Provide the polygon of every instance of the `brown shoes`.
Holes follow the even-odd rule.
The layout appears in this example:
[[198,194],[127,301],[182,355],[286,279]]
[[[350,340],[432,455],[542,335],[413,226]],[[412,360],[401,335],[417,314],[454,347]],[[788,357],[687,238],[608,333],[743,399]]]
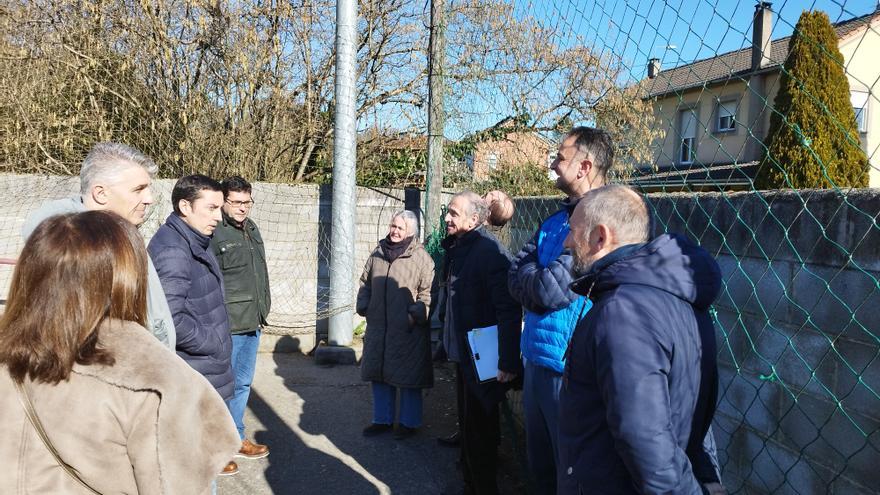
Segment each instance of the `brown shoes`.
[[[251,459],[258,459],[263,458],[269,455],[269,450],[267,446],[253,443],[246,439],[242,441],[240,451],[234,456]],[[218,475],[223,476],[229,476],[237,474],[239,470],[237,463],[231,460]]]
[[238,457],[250,459],[258,459],[266,457],[269,455],[269,449],[266,445],[256,444],[246,439],[243,440],[239,451],[235,457]]
[[230,461],[219,474],[221,476],[229,476],[237,474],[240,471],[237,465],[234,461]]

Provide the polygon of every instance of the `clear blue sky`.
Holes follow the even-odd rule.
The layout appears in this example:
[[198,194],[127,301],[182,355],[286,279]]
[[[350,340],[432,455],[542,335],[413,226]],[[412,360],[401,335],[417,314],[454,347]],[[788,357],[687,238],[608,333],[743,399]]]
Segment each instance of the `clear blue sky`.
[[[553,33],[553,38],[560,47],[590,46],[606,58],[621,59],[626,68],[619,84],[625,85],[646,77],[648,58],[659,58],[664,69],[750,46],[755,0],[507,0],[512,7],[514,16],[521,19],[530,18]],[[877,0],[779,0],[772,2],[773,18],[773,40],[790,35],[803,10],[823,10],[834,23],[870,13],[877,7]],[[468,99],[458,118],[447,122],[446,136],[456,140],[468,133],[489,127],[512,112],[509,105],[488,95]],[[408,125],[413,121],[397,117],[394,108],[382,108],[360,120],[361,129],[380,122],[394,127],[402,122]],[[416,122],[425,115],[416,111]],[[453,50],[455,39],[446,41]]]
[[[618,83],[625,85],[646,77],[648,58],[659,58],[664,69],[751,46],[752,20],[756,2],[750,0],[510,0],[516,18],[530,17],[544,28],[552,31],[559,47],[591,46],[606,58],[620,58],[627,69]],[[833,23],[864,15],[875,10],[877,2],[873,0],[838,1],[830,0],[781,0],[772,2],[773,18],[773,40],[790,35],[803,10],[821,10],[826,12]],[[446,135],[453,138],[490,126],[511,112],[502,103],[479,98],[472,101],[465,119],[447,124]]]
[[[544,2],[535,1],[531,14],[548,25],[568,28],[568,43],[580,41],[608,50],[623,58],[630,69],[632,78],[637,79],[645,76],[647,59],[654,57],[660,58],[664,67],[671,67],[750,46],[752,34],[752,17],[756,2],[751,0],[556,0]],[[832,22],[838,22],[872,12],[877,6],[877,2],[872,0],[838,1],[828,0],[781,0],[771,2],[774,14],[773,39],[790,35],[801,13],[805,10],[821,10],[827,13]]]

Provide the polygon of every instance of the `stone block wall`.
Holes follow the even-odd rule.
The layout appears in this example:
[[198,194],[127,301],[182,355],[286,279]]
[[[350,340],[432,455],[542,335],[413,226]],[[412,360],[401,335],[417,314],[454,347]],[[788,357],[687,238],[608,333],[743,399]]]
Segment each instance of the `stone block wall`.
[[[325,313],[327,309],[328,297],[332,191],[330,186],[255,183],[253,194],[256,203],[251,215],[260,228],[265,239],[273,304],[269,320],[274,332],[299,335],[305,347],[326,334]],[[20,233],[25,217],[45,201],[78,195],[79,178],[5,174],[0,176],[0,192],[10,205],[0,215],[0,257],[17,257],[23,245]],[[355,265],[352,277],[354,292],[366,258],[375,247],[378,240],[386,234],[391,215],[404,207],[404,191],[357,188]],[[153,182],[155,201],[141,230],[148,241],[172,210],[170,198],[174,180],[162,179]],[[11,265],[0,265],[0,290],[5,297],[12,272]]]
[[[880,481],[877,463],[880,458],[880,287],[880,190],[857,190],[842,196],[832,191],[804,191],[795,192],[649,195],[656,232],[671,231],[685,233],[715,255],[722,269],[724,285],[715,306],[720,375],[720,398],[714,428],[728,490],[750,493],[875,493]],[[512,224],[512,250],[517,250],[536,228],[538,219],[556,210],[555,199],[529,198],[517,200],[517,217]]]

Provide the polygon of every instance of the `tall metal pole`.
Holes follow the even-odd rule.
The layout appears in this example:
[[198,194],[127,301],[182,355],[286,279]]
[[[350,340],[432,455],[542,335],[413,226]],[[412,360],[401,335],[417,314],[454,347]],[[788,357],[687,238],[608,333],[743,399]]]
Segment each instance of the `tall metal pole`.
[[354,274],[355,216],[356,104],[356,47],[357,25],[357,0],[337,0],[337,11],[335,94],[335,115],[332,182],[332,214],[329,306],[330,311],[328,343],[332,346],[347,346],[351,344],[353,331],[353,314],[352,310]]
[[429,69],[428,73],[429,87],[428,134],[427,158],[428,166],[426,178],[425,232],[429,234],[436,232],[439,226],[441,206],[442,202],[444,128],[445,122],[444,97],[445,31],[445,20],[446,0],[431,0],[431,27],[429,47]]

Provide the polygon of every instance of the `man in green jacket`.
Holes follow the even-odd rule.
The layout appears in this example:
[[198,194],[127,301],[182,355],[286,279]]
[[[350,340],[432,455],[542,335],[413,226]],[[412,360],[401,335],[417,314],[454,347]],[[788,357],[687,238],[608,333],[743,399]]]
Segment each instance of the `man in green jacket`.
[[235,382],[233,397],[227,403],[242,440],[241,448],[236,457],[256,459],[268,456],[269,450],[267,446],[254,443],[245,438],[243,418],[255,370],[256,358],[261,330],[270,311],[271,300],[264,244],[257,226],[248,216],[254,203],[251,184],[241,177],[234,176],[226,179],[221,184],[224,197],[222,212],[223,219],[214,232],[211,244],[223,273],[225,288],[225,302],[229,318],[233,344],[232,366]]

